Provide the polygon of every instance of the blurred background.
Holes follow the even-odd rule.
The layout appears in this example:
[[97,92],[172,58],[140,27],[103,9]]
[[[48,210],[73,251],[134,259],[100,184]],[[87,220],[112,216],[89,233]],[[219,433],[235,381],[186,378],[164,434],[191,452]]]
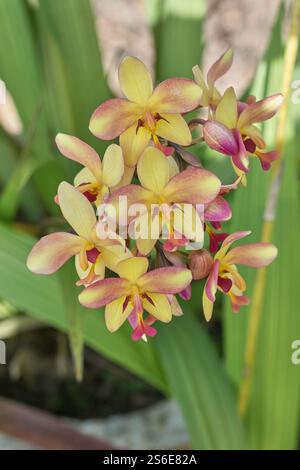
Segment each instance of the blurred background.
[[[64,179],[70,181],[78,168],[58,155],[53,139],[58,131],[72,134],[90,143],[102,154],[107,144],[96,140],[88,131],[89,118],[95,107],[111,96],[120,94],[116,68],[124,55],[136,55],[148,65],[157,81],[173,76],[192,77],[191,67],[199,63],[204,71],[229,47],[234,48],[234,65],[219,83],[220,91],[233,84],[240,98],[253,93],[259,98],[281,90],[284,71],[284,46],[287,42],[292,8],[297,1],[261,0],[62,0],[0,0],[0,78],[6,86],[6,102],[0,105],[0,337],[6,349],[5,364],[0,364],[0,449],[104,448],[159,449],[190,448],[203,449],[260,448],[291,449],[299,446],[300,368],[291,363],[292,342],[300,337],[299,309],[295,297],[299,283],[299,263],[297,246],[299,194],[298,190],[299,156],[298,147],[299,103],[291,103],[284,135],[283,155],[288,157],[280,176],[279,200],[272,240],[280,247],[280,257],[268,274],[268,289],[264,297],[250,395],[245,413],[241,417],[237,410],[239,392],[245,373],[243,366],[250,306],[234,317],[226,303],[218,303],[216,319],[209,326],[202,321],[200,285],[195,285],[192,303],[184,305],[186,315],[165,328],[161,327],[157,338],[147,345],[132,343],[126,328],[111,336],[105,329],[101,312],[86,311],[77,304],[73,265],[69,265],[59,274],[45,279],[28,273],[24,261],[36,237],[65,227],[53,199],[58,183]],[[248,188],[232,199],[234,218],[228,230],[253,229],[252,242],[260,239],[264,222],[263,218],[270,177],[255,167],[249,179]],[[200,146],[195,151],[226,183],[233,179],[226,160]],[[275,120],[263,129],[270,147],[277,145],[278,124]],[[256,274],[244,269],[250,295],[257,281]],[[290,79],[300,79],[299,59]]]

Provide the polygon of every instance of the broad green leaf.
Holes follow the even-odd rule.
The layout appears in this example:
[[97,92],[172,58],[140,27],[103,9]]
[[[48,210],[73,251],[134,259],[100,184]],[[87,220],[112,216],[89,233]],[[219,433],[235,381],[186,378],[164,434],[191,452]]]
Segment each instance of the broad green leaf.
[[189,431],[194,449],[211,449],[215,450],[238,449],[245,448],[243,428],[237,414],[233,391],[212,343],[199,323],[194,317],[189,307],[185,303],[183,306],[185,313],[183,317],[175,318],[171,324],[159,328],[159,334],[155,340],[163,363],[166,376],[170,383],[172,394],[179,403]]
[[[50,0],[40,0],[40,12],[54,42],[52,50],[56,55],[61,54],[66,72],[66,81],[71,102],[73,119],[76,136],[87,141],[101,150],[106,149],[106,144],[93,137],[88,128],[91,114],[100,103],[109,97],[107,85],[102,67],[98,43],[95,31],[95,26],[89,2],[85,0]],[[65,123],[66,128],[61,129],[61,133],[67,131],[67,123]]]
[[[64,301],[62,295],[60,275],[42,276],[30,273],[26,267],[26,258],[35,240],[31,237],[25,234],[0,225],[0,264],[1,268],[0,285],[0,297],[8,301],[22,311],[60,330],[67,331],[68,327]],[[83,333],[86,344],[107,357],[138,375],[164,392],[168,392],[168,386],[163,375],[158,358],[150,343],[146,344],[142,342],[136,343],[131,340],[129,327],[124,327],[114,334],[109,333],[105,327],[103,310],[88,310],[82,308],[83,322]]]

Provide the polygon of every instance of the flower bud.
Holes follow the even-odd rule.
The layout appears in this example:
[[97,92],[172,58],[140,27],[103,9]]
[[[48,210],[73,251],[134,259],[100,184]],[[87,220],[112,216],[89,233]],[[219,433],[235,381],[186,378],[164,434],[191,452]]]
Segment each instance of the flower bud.
[[193,279],[198,280],[202,279],[208,276],[212,268],[213,264],[213,259],[209,252],[205,249],[194,251],[189,254],[188,263],[190,270],[192,271]]

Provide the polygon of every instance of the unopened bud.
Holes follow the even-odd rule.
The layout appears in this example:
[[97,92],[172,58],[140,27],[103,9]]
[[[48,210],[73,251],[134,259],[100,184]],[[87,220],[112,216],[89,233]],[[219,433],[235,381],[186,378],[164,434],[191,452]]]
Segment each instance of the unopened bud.
[[207,250],[204,249],[200,250],[194,251],[189,254],[188,263],[190,270],[192,271],[193,279],[198,280],[202,279],[207,277],[211,270],[213,265],[213,258]]

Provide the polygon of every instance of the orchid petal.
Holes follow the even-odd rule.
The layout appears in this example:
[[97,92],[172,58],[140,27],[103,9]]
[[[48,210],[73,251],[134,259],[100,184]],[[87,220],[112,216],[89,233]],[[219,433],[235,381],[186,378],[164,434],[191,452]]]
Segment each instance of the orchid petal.
[[63,181],[59,186],[58,191],[58,199],[61,210],[64,217],[75,231],[76,233],[87,240],[90,240],[92,232],[96,224],[96,218],[94,210],[92,206],[84,195],[79,191],[68,183]]
[[214,302],[211,301],[207,296],[205,288],[204,287],[202,298],[202,304],[204,316],[207,322],[211,319],[213,311]]
[[220,263],[219,259],[218,261],[217,259],[214,263],[213,267],[209,275],[204,288],[207,296],[211,302],[215,302],[215,295],[217,290],[218,278]]
[[152,79],[149,71],[145,64],[140,60],[135,57],[127,56],[122,61],[119,67],[119,80],[120,86],[127,99],[142,106],[146,105],[149,99],[152,94],[153,88]]
[[215,114],[215,119],[223,124],[230,129],[235,128],[237,124],[238,115],[237,110],[237,99],[233,87],[229,87],[225,92],[218,105],[217,106]]
[[249,170],[248,165],[249,167],[249,160],[247,152],[239,130],[237,129],[233,129],[233,131],[232,131],[238,145],[238,149],[237,153],[233,154],[232,155],[232,161],[235,166],[240,170],[247,173]]
[[165,268],[159,268],[151,271],[141,276],[138,281],[138,285],[140,289],[144,292],[150,292],[165,294],[175,294],[179,292],[188,286],[192,280],[192,276],[191,271],[182,267],[167,267]]
[[149,101],[148,105],[153,112],[174,114],[177,113],[182,114],[190,111],[196,108],[199,104],[201,95],[201,91],[194,81],[186,78],[170,78],[160,83],[155,89]]
[[240,264],[249,266],[257,268],[264,267],[270,264],[276,258],[278,251],[276,247],[272,244],[268,243],[256,243],[235,247],[229,251],[223,259],[223,262],[227,264]]
[[204,215],[205,220],[214,222],[225,221],[230,219],[232,215],[232,213],[231,208],[228,202],[221,196],[217,196],[215,200],[210,203],[205,210]]
[[132,283],[136,283],[139,278],[146,273],[149,265],[149,260],[145,257],[133,257],[126,260],[121,261],[118,265],[117,270],[119,276],[131,282]]
[[96,179],[97,180],[101,180],[102,172],[101,165],[101,161],[98,154],[91,146],[79,139],[73,136],[65,134],[60,133],[55,137],[56,144],[60,152],[66,157],[70,159],[79,163],[85,167],[89,169]]
[[252,231],[238,231],[240,232],[235,232],[227,236],[223,242],[220,249],[216,255],[217,260],[218,259],[222,259],[225,255],[230,247],[234,242],[247,236],[252,233],[250,232]]
[[97,137],[104,140],[112,140],[121,134],[132,125],[137,122],[142,113],[142,110],[140,106],[125,99],[115,98],[106,101],[95,110],[91,118],[89,128],[92,133]]
[[187,146],[191,144],[192,138],[190,130],[186,122],[183,117],[179,114],[161,114],[162,118],[157,121],[155,133],[159,136],[169,141],[177,143],[177,144]]
[[207,80],[209,88],[212,88],[217,80],[227,72],[230,68],[232,64],[233,60],[233,51],[232,49],[228,49],[225,53],[220,56],[220,57],[210,68],[207,75]]
[[122,261],[124,260],[132,257],[130,250],[120,244],[119,245],[115,244],[116,245],[108,245],[104,247],[101,248],[101,256],[105,264],[111,271],[116,272],[118,271],[118,264]]
[[214,200],[218,194],[221,186],[220,180],[212,173],[206,170],[193,167],[190,167],[171,178],[163,192],[164,196],[168,202],[176,202],[196,204],[207,204]]
[[84,241],[79,237],[70,233],[58,232],[43,237],[35,244],[28,256],[27,261],[27,266],[30,271],[39,274],[51,274],[55,272],[70,258],[81,251]]
[[237,127],[241,129],[254,123],[262,122],[271,118],[276,114],[283,102],[283,94],[278,93],[261,100],[253,103],[247,106],[242,112],[239,117]]
[[110,278],[99,281],[84,289],[79,295],[79,302],[84,306],[88,308],[98,308],[108,304],[121,297],[126,296],[130,294],[130,284],[127,280],[118,278]]
[[129,128],[120,135],[120,145],[122,149],[124,157],[125,164],[128,166],[133,167],[137,164],[139,158],[149,143],[151,136],[151,132],[143,126],[138,126],[135,124]]
[[76,187],[80,186],[84,184],[92,183],[96,182],[95,176],[93,175],[89,169],[85,167],[86,168],[82,168],[77,174],[74,179],[74,186]]
[[[174,216],[173,226],[176,233],[177,233],[184,237],[188,240],[194,241],[198,243],[203,243],[204,237],[204,231],[202,222],[198,213],[194,207],[190,205],[186,208],[184,208],[184,205],[180,205],[176,204],[175,208],[172,208]],[[175,239],[176,242],[176,236]]]
[[106,150],[104,155],[102,165],[103,163],[103,170],[102,183],[107,186],[110,187],[116,186],[120,181],[123,175],[124,171],[124,162],[121,147],[115,144],[111,144]]
[[119,298],[106,305],[105,312],[105,321],[107,329],[112,333],[118,330],[121,326],[126,320],[131,311],[132,306],[129,302],[124,311],[124,304],[126,300],[126,295]]
[[157,319],[163,322],[170,322],[172,318],[172,312],[170,304],[166,295],[162,294],[154,293],[150,293],[149,297],[153,303],[153,304],[145,297],[143,298],[142,303],[145,310],[152,315]]
[[266,145],[264,140],[259,129],[254,125],[249,125],[251,126],[244,127],[243,130],[243,134],[244,134],[252,140],[257,147],[261,149],[265,148]]
[[221,123],[211,120],[207,120],[203,127],[203,136],[206,143],[213,149],[223,154],[232,156],[238,152],[238,145],[235,138],[233,132]]
[[168,182],[170,173],[169,168],[168,160],[161,151],[153,147],[148,147],[144,152],[140,158],[137,167],[137,173],[140,181],[143,187],[149,190],[158,195],[160,195]]

